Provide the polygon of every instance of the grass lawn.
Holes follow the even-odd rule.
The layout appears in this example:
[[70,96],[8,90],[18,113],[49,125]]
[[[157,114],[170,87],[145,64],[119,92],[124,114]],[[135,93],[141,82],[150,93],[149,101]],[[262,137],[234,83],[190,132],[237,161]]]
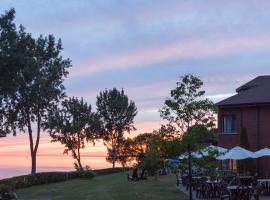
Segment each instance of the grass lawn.
[[174,175],[158,177],[160,178],[156,181],[151,176],[148,180],[136,182],[128,182],[125,173],[117,173],[108,175],[98,176],[90,180],[73,180],[69,181],[37,186],[19,190],[17,192],[19,199],[25,199],[48,200],[64,200],[68,199],[73,200],[119,200],[159,200],[163,199],[170,200],[174,199],[186,200],[187,198],[184,194],[179,191],[175,186],[175,177]]

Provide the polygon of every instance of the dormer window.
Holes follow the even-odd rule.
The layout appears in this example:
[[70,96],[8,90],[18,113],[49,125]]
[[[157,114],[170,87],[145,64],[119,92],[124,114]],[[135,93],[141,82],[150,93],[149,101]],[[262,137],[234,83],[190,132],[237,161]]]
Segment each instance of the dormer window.
[[224,133],[236,133],[236,116],[234,115],[223,115],[221,119],[221,132]]

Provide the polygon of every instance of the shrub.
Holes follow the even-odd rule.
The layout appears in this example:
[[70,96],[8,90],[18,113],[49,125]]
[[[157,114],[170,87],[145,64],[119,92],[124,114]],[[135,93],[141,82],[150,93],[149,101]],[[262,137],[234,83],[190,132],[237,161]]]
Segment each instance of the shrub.
[[1,184],[0,190],[6,190],[9,188],[17,189],[22,188],[24,188],[36,185],[52,183],[57,182],[64,181],[72,179],[90,179],[94,177],[96,175],[103,175],[120,172],[124,169],[120,168],[106,168],[108,169],[90,170],[77,171],[65,172],[43,172],[39,173],[20,176],[14,177],[7,179],[0,180],[0,186]]
[[1,184],[0,187],[0,193],[1,199],[6,200],[18,199],[17,198],[17,196],[15,192],[14,191],[14,187],[11,185],[7,185]]
[[36,185],[52,183],[56,182],[65,181],[71,179],[76,179],[80,178],[89,179],[93,178],[96,174],[92,171],[87,170],[89,171],[84,171],[64,172],[45,172],[20,176],[7,179],[0,180],[0,184],[6,185],[8,186],[13,184],[15,189],[28,187]]
[[144,162],[144,166],[147,171],[151,177],[152,176],[157,175],[157,171],[162,167],[162,160],[159,153],[158,153],[154,151],[149,151],[146,155]]

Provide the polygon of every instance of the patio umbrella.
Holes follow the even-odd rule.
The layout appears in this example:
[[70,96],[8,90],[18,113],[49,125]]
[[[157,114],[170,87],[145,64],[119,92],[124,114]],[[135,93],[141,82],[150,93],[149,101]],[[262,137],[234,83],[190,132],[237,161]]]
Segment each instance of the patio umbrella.
[[229,150],[227,149],[222,147],[211,145],[207,147],[201,151],[201,152],[203,156],[208,156],[209,154],[209,152],[214,151],[218,152],[218,154],[223,154],[227,152]]
[[226,153],[223,155],[217,157],[216,159],[219,160],[225,160],[229,159],[234,160],[241,160],[249,158],[257,158],[261,156],[259,156],[253,152],[245,149],[241,147],[237,146],[231,149]]
[[264,148],[260,150],[255,152],[256,155],[260,157],[266,156],[270,156],[270,149],[268,148]]
[[[217,154],[222,154],[228,151],[227,149],[220,147],[212,145],[209,146],[200,151],[194,152],[192,152],[192,157],[197,158],[201,158],[205,156],[208,156],[211,151],[216,151],[219,153]],[[189,154],[185,153],[179,156],[180,161],[182,159],[187,159]]]

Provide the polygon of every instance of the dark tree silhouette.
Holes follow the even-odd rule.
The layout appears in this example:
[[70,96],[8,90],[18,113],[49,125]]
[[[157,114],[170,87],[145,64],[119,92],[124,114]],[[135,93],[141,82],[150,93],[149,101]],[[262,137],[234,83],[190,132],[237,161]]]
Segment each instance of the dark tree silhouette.
[[130,133],[133,130],[135,130],[134,124],[134,118],[137,113],[137,109],[134,102],[129,100],[127,94],[126,96],[123,89],[120,91],[115,88],[111,90],[106,90],[100,93],[97,97],[97,103],[96,101],[98,115],[100,115],[103,123],[103,139],[104,143],[109,151],[111,151],[112,162],[113,164],[113,169],[115,166],[115,161],[117,150],[118,143],[123,140],[123,134],[126,132]]
[[[192,75],[186,75],[181,78],[181,80],[177,83],[177,87],[171,91],[171,98],[167,99],[164,106],[160,111],[161,117],[168,120],[172,125],[176,125],[181,131],[182,133],[186,134],[190,134],[190,128],[194,125],[202,125],[208,128],[213,127],[215,119],[213,115],[215,110],[215,106],[211,101],[207,99],[203,99],[203,95],[206,93],[200,88],[203,86],[203,82],[198,78]],[[189,176],[190,182],[192,181],[191,160],[191,144],[187,145],[188,156]],[[191,200],[192,200],[192,190],[190,186],[189,196]]]
[[28,132],[30,145],[30,149],[32,161],[32,173],[36,173],[36,157],[40,139],[40,135],[46,121],[49,109],[58,103],[64,96],[64,92],[63,79],[68,75],[67,68],[71,67],[69,59],[63,59],[61,55],[62,47],[61,41],[56,42],[54,36],[50,35],[46,37],[41,36],[37,39],[32,38],[31,33],[26,33],[23,25],[17,30],[14,22],[15,12],[12,8],[0,17],[0,106],[0,128],[7,133],[13,133],[15,136],[18,131],[23,132]]
[[91,111],[91,105],[89,105],[82,100],[73,97],[63,101],[61,107],[50,110],[47,122],[47,128],[49,129],[50,135],[52,138],[52,142],[59,142],[65,146],[64,154],[71,151],[73,158],[77,160],[74,164],[77,170],[83,170],[83,166],[81,160],[81,149],[85,148],[85,142],[91,142],[94,144],[96,140],[100,139],[99,131],[101,126],[101,122],[99,116],[95,113]]

